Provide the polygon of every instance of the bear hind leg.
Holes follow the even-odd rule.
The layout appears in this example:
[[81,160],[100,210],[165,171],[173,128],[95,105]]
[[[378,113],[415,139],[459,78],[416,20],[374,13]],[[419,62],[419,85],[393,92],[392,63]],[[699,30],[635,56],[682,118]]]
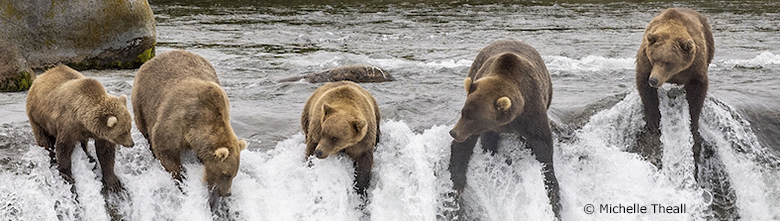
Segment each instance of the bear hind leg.
[[109,191],[114,193],[118,192],[123,189],[122,184],[114,172],[116,145],[106,140],[98,139],[95,142],[95,147],[102,172],[102,178],[105,189]]
[[46,131],[43,127],[33,120],[30,120],[31,127],[35,138],[38,145],[45,148],[49,152],[50,162],[52,166],[56,163],[55,142],[55,137],[48,133]]

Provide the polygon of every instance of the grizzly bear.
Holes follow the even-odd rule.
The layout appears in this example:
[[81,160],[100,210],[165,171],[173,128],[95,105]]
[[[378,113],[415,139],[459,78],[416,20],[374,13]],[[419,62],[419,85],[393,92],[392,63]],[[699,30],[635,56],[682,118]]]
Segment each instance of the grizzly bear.
[[132,122],[127,106],[125,95],[117,96],[109,95],[101,83],[94,79],[86,78],[78,72],[64,65],[59,65],[45,72],[34,81],[28,93],[26,107],[26,111],[36,140],[38,145],[47,148],[53,155],[61,176],[69,183],[74,183],[71,171],[71,156],[77,142],[81,142],[86,152],[86,141],[91,138],[95,141],[95,148],[102,171],[102,180],[106,190],[116,192],[122,189],[122,184],[114,173],[115,153],[116,144],[128,147],[133,147],[134,143],[130,134]]
[[[646,123],[646,131],[656,135],[656,140],[660,133],[660,120],[659,101],[657,88],[666,83],[683,84],[686,92],[686,98],[689,104],[691,121],[690,129],[693,135],[695,143],[693,149],[695,161],[699,162],[701,139],[699,132],[699,118],[708,88],[708,67],[714,55],[714,45],[712,33],[706,17],[694,10],[682,8],[671,8],[663,11],[648,24],[636,57],[636,83],[644,108],[644,119]],[[661,151],[644,150],[645,153]],[[660,160],[655,161],[660,168]],[[659,147],[654,144],[654,149]]]
[[481,139],[482,148],[494,154],[497,149],[500,133],[514,133],[525,139],[528,148],[532,150],[537,159],[544,167],[545,186],[553,211],[557,218],[560,205],[557,180],[554,172],[552,135],[547,113],[552,97],[552,89],[551,78],[543,61],[539,54],[533,47],[516,40],[502,40],[491,44],[480,51],[474,61],[464,82],[464,86],[467,93],[466,101],[462,109],[460,118],[450,133],[454,140],[451,145],[450,172],[455,191],[461,192],[466,184],[466,172],[477,138]]
[[355,173],[355,188],[358,195],[365,196],[365,190],[369,185],[374,161],[373,154],[379,140],[380,132],[379,126],[380,114],[378,106],[373,96],[367,91],[355,83],[348,81],[340,81],[326,84],[317,89],[308,100],[302,112],[301,122],[307,146],[306,151],[306,158],[313,155],[318,158],[323,159],[343,151],[354,161]]
[[[238,139],[233,130],[230,123],[228,96],[221,87],[216,74],[210,63],[200,56],[189,52],[175,50],[155,57],[141,66],[135,78],[132,93],[132,101],[137,127],[149,142],[152,152],[166,170],[179,182],[183,179],[183,170],[181,162],[181,154],[187,150],[193,150],[198,158],[203,162],[205,169],[204,180],[207,184],[211,194],[210,202],[216,202],[214,198],[220,196],[230,196],[232,181],[238,171],[241,151],[247,147],[246,141]],[[215,205],[211,204],[213,210]],[[213,191],[218,191],[218,195]]]

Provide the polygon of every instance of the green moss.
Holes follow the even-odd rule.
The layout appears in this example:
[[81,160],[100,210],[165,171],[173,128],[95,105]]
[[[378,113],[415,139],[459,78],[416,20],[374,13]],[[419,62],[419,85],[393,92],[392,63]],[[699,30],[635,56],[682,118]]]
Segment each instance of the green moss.
[[0,7],[3,7],[3,12],[5,17],[8,18],[20,19],[23,18],[23,13],[18,10],[13,3],[9,2],[5,2],[7,3],[0,3]]
[[0,82],[0,92],[15,92],[28,90],[32,84],[34,77],[34,73],[30,71],[26,71],[21,73],[16,77],[9,78],[4,80],[5,81]]
[[81,62],[77,62],[69,63],[67,65],[77,70],[98,69],[131,69],[140,67],[143,63],[151,59],[155,56],[155,45],[150,48],[145,50],[139,54],[132,60],[111,60],[89,59]]
[[146,50],[140,54],[136,57],[135,62],[142,63],[143,63],[151,59],[155,56],[155,46],[152,46],[152,47]]

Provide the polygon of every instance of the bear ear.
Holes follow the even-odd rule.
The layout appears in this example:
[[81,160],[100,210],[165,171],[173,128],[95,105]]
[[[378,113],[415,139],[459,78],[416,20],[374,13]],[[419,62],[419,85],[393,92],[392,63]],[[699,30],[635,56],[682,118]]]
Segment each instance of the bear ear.
[[229,155],[229,150],[225,147],[221,147],[216,150],[215,150],[214,154],[215,158],[221,161],[224,161]]
[[325,116],[326,116],[334,112],[335,111],[331,106],[326,103],[326,104],[323,105],[323,112]]
[[465,78],[463,84],[464,82],[464,89],[466,90],[467,94],[470,92],[470,89],[472,85],[472,81],[471,78]]
[[110,116],[107,120],[107,126],[110,128],[114,126],[117,122],[117,118],[114,116]]
[[688,52],[692,50],[694,46],[694,44],[693,40],[690,40],[690,39],[686,41],[680,43],[680,48],[684,51]]
[[246,149],[247,147],[247,143],[244,139],[240,139],[242,140],[239,140],[239,151],[242,151]]
[[353,122],[353,129],[355,130],[356,134],[361,134],[361,131],[365,131],[366,124],[366,120],[361,119]]
[[495,104],[497,109],[504,112],[508,111],[512,104],[511,100],[507,97],[505,96],[498,99],[497,99]]
[[121,103],[126,105],[127,103],[127,96],[123,94],[119,96],[119,97]]

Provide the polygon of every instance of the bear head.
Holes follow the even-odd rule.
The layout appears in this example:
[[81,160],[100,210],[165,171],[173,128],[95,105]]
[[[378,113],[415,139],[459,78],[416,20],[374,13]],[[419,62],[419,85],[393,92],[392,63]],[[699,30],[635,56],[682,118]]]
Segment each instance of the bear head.
[[91,127],[92,132],[100,138],[108,141],[117,144],[127,147],[133,147],[134,143],[131,134],[131,130],[132,120],[127,107],[126,96],[122,95],[118,97],[110,95],[108,95],[102,103],[96,106],[92,116],[87,118]]
[[366,119],[357,111],[353,107],[345,105],[334,105],[324,104],[322,108],[323,117],[321,120],[321,136],[317,146],[314,152],[315,156],[321,159],[326,158],[331,155],[339,152],[361,141],[365,136],[368,128]]
[[674,77],[675,75],[688,68],[693,64],[697,48],[696,44],[684,25],[677,21],[671,20],[663,20],[666,22],[648,30],[643,40],[644,52],[649,61],[652,66],[651,72],[648,80],[649,86],[657,88]]
[[479,134],[507,124],[511,122],[522,113],[525,101],[519,91],[512,85],[500,76],[488,76],[472,82],[471,78],[464,79],[464,86],[468,95],[465,103],[462,109],[460,118],[450,133],[456,142],[463,142],[470,136]]
[[205,170],[204,179],[211,191],[218,191],[220,196],[228,196],[231,194],[232,180],[237,174],[240,162],[240,152],[246,148],[247,144],[245,140],[239,140],[234,137],[228,140],[230,141],[217,146],[209,156],[202,158]]

